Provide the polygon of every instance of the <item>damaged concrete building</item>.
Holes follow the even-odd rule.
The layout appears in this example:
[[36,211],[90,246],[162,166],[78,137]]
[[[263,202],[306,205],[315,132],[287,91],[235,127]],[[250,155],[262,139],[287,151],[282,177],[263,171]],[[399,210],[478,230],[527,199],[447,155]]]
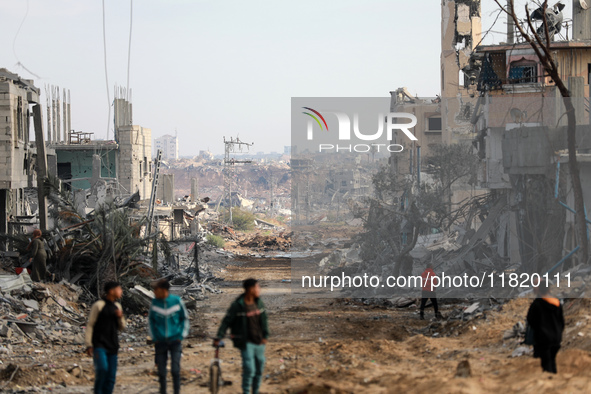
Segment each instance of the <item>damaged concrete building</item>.
[[[417,141],[410,141],[401,133],[395,131],[392,142],[404,146],[404,151],[392,153],[390,157],[390,169],[396,174],[405,176],[410,175],[420,180],[420,173],[428,168],[426,159],[431,156],[436,146],[455,144],[471,144],[475,136],[471,121],[478,98],[478,91],[470,82],[469,71],[472,67],[472,55],[482,36],[481,7],[481,0],[443,0],[441,6],[442,19],[441,24],[440,88],[441,94],[434,97],[414,97],[407,88],[403,87],[390,92],[390,111],[411,113],[417,117],[417,125],[412,129]],[[482,194],[487,191],[464,182],[453,185],[450,200],[452,207],[467,199]]]
[[[400,88],[391,92],[391,111],[413,113],[417,118],[417,124],[413,130],[418,140],[409,144],[402,135],[395,134],[394,141],[406,147],[407,155],[393,154],[391,160],[402,161],[408,160],[415,163],[412,167],[416,168],[416,147],[423,147],[423,156],[429,152],[429,148],[435,144],[470,143],[473,138],[473,131],[470,119],[477,100],[475,88],[470,85],[465,71],[470,69],[471,56],[475,48],[481,42],[481,9],[480,0],[444,0],[441,5],[442,18],[441,53],[440,62],[441,78],[440,95],[436,97],[422,98],[412,96],[407,88]],[[398,171],[404,173],[408,167],[406,163],[399,166]]]
[[[577,246],[574,225],[574,195],[567,164],[566,135],[567,119],[561,95],[554,81],[548,76],[533,49],[514,32],[513,22],[509,18],[506,41],[495,44],[478,46],[468,62],[473,65],[469,89],[478,89],[479,96],[472,119],[475,136],[474,144],[478,149],[481,160],[479,179],[481,186],[497,193],[504,206],[497,214],[491,233],[497,240],[499,255],[537,271],[549,269]],[[586,207],[591,207],[591,147],[588,103],[591,69],[591,10],[582,8],[578,0],[573,3],[573,17],[562,35],[556,35],[551,43],[551,50],[562,80],[567,85],[575,107],[577,147],[577,156]]]
[[[74,190],[89,190],[86,198],[91,199],[97,194],[97,190],[106,191],[106,195],[112,198],[116,196],[126,197],[138,192],[141,200],[150,198],[152,175],[152,163],[151,130],[141,126],[132,124],[131,103],[123,98],[116,98],[114,103],[115,113],[115,140],[94,140],[92,133],[70,131],[68,140],[50,143],[50,147],[55,150],[57,157],[57,170],[59,178]],[[94,202],[88,201],[88,206],[94,208]]]
[[[93,140],[93,133],[70,130],[69,95],[64,94],[63,115],[60,119],[62,103],[58,100],[48,100],[47,139],[46,145],[47,172],[50,177],[59,177],[66,188],[74,191],[74,199],[81,215],[88,208],[95,208],[97,203],[112,201],[116,197],[126,197],[139,192],[139,199],[148,199],[151,193],[152,173],[151,130],[131,123],[131,103],[122,97],[117,97],[114,102],[115,114],[115,140]],[[34,215],[38,211],[35,189],[37,185],[37,148],[31,137],[33,126],[33,105],[39,104],[40,91],[31,80],[23,79],[5,69],[0,69],[0,109],[1,117],[0,150],[2,158],[0,162],[0,233],[18,233],[39,221]]]
[[[0,210],[0,233],[12,232],[11,225],[20,223],[19,218],[31,215],[33,210],[30,206],[26,196],[28,188],[36,187],[36,149],[31,142],[32,120],[32,105],[38,104],[40,91],[34,84],[32,80],[23,79],[5,69],[0,69]],[[55,166],[55,157],[52,152],[47,152],[49,158],[48,162],[50,169]]]

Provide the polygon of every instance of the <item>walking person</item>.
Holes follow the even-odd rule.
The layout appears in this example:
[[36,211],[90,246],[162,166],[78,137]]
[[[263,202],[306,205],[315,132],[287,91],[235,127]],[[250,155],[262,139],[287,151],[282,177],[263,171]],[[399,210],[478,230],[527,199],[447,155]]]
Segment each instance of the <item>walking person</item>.
[[534,357],[541,359],[541,364],[543,371],[557,374],[556,356],[561,346],[562,335],[565,325],[562,306],[559,300],[551,295],[547,286],[541,285],[535,289],[536,298],[531,304],[527,314],[527,320],[529,327],[533,332]]
[[433,285],[433,278],[437,276],[434,271],[431,263],[428,263],[426,269],[421,275],[422,279],[422,296],[420,306],[420,319],[424,321],[424,311],[427,301],[430,299],[432,303],[434,310],[435,317],[438,319],[442,318],[442,317],[438,310],[438,304],[435,289]]
[[33,238],[27,248],[30,252],[30,256],[29,263],[32,263],[31,274],[31,279],[35,282],[41,282],[52,278],[53,276],[48,271],[46,265],[47,256],[41,230],[35,229],[33,232]]
[[119,345],[118,332],[125,329],[126,323],[120,303],[115,301],[122,297],[122,290],[121,285],[117,282],[110,281],[104,284],[104,297],[93,304],[90,313],[86,330],[86,343],[88,355],[93,357],[95,370],[95,377],[94,392],[97,394],[111,394],[114,388],[116,379]]
[[269,335],[268,318],[264,303],[260,298],[261,287],[256,279],[246,279],[243,283],[244,293],[232,302],[220,326],[213,346],[218,346],[220,340],[224,337],[229,327],[231,331],[231,338],[235,347],[240,348],[242,360],[242,385],[243,393],[247,394],[251,393],[255,394],[259,393],[265,362],[265,347]]
[[150,335],[155,345],[155,358],[158,372],[161,394],[166,394],[167,366],[168,356],[170,353],[171,363],[171,372],[173,379],[173,388],[175,394],[180,393],[181,382],[180,379],[180,361],[182,353],[182,340],[188,335],[189,329],[189,317],[185,306],[181,299],[176,295],[170,294],[170,284],[167,280],[163,279],[155,284],[154,288],[155,298],[153,299],[148,318]]

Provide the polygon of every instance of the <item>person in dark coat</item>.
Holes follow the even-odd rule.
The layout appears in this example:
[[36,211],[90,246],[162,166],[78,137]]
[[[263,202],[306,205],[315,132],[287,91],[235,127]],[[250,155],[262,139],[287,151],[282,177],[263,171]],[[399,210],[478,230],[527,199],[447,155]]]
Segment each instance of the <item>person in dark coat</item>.
[[30,250],[30,256],[29,262],[32,262],[31,275],[31,279],[36,282],[39,282],[50,279],[52,276],[48,271],[46,265],[47,253],[46,255],[45,246],[42,238],[42,231],[36,228],[33,232],[33,239],[29,245],[27,249]]
[[242,389],[244,394],[258,394],[262,380],[265,363],[265,349],[269,335],[268,318],[265,305],[260,297],[261,287],[256,279],[250,278],[243,281],[244,292],[232,303],[220,325],[213,345],[217,347],[229,327],[231,331],[231,337],[235,347],[240,348],[242,359]]
[[544,372],[557,373],[556,356],[561,346],[562,335],[565,325],[562,307],[560,301],[556,298],[551,296],[548,287],[541,285],[535,289],[537,298],[532,303],[528,311],[527,318],[528,323],[533,332],[534,346],[534,357],[541,359],[541,365]]

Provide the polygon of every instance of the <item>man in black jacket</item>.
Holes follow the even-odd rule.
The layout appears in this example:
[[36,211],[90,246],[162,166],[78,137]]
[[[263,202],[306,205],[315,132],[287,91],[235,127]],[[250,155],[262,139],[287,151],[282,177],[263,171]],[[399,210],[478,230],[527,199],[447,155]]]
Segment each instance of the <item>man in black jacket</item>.
[[228,327],[231,331],[231,337],[235,347],[239,348],[241,352],[243,369],[242,384],[243,393],[248,394],[252,391],[253,394],[258,394],[262,378],[265,362],[265,347],[269,334],[267,313],[264,304],[260,298],[260,286],[256,279],[248,279],[243,282],[244,293],[232,303],[221,324],[214,342],[214,347],[219,344],[220,339],[224,337]]
[[551,296],[547,286],[541,285],[535,289],[537,298],[532,302],[527,315],[527,321],[530,327],[533,331],[534,345],[534,357],[541,358],[541,365],[544,371],[552,373],[557,373],[556,362],[556,355],[561,346],[562,334],[565,326],[562,307],[558,299]]

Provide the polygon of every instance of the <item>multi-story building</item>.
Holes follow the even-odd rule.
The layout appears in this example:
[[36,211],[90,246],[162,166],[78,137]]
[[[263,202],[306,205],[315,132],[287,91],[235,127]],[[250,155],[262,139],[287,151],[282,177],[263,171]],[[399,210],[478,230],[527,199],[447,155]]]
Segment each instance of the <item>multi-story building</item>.
[[[138,191],[141,199],[150,199],[152,174],[152,165],[151,130],[138,125],[133,125],[131,114],[131,105],[126,99],[115,99],[115,141],[92,140],[92,133],[70,132],[70,136],[66,143],[53,143],[49,146],[56,150],[58,176],[74,190],[79,189],[85,190],[96,188],[97,183],[112,183],[106,190],[114,195],[128,196]],[[100,163],[97,167],[95,158],[99,158]]]
[[5,69],[0,69],[0,233],[5,233],[9,231],[9,220],[16,217],[27,213],[25,196],[25,188],[36,186],[35,160],[36,150],[30,142],[30,134],[33,129],[32,122],[32,105],[39,102],[39,89],[34,86],[33,81],[20,78],[17,74],[11,73]]
[[[475,139],[481,161],[479,180],[482,186],[498,194],[506,205],[498,214],[492,229],[500,257],[510,257],[512,261],[520,262],[528,269],[539,271],[547,270],[564,256],[564,251],[574,250],[576,244],[573,189],[568,168],[567,141],[567,117],[563,100],[555,82],[548,75],[532,47],[513,30],[513,20],[507,20],[508,29],[505,42],[478,46],[471,57],[472,71],[471,89],[476,88],[479,98],[472,117]],[[573,0],[572,22],[566,17],[567,27],[550,42],[552,56],[558,67],[560,77],[568,88],[575,111],[576,124],[577,156],[586,207],[591,207],[591,162],[589,158],[591,147],[588,104],[591,75],[591,9],[584,9],[578,0]]]
[[176,136],[168,135],[168,134],[156,139],[155,138],[154,149],[155,147],[154,154],[158,150],[162,150],[162,158],[166,160],[176,160],[179,158],[178,149],[178,139]]
[[[481,0],[442,0],[441,5],[441,50],[440,61],[441,77],[440,94],[434,97],[414,97],[406,87],[391,91],[390,111],[411,113],[417,117],[417,124],[412,130],[418,141],[410,141],[401,133],[395,131],[392,143],[403,145],[404,151],[392,153],[390,157],[390,168],[395,174],[404,176],[413,175],[416,180],[420,179],[418,173],[424,171],[428,164],[428,158],[435,146],[445,144],[472,144],[475,136],[471,120],[478,98],[476,87],[470,84],[470,80],[463,71],[470,67],[471,57],[482,38],[481,17]],[[476,189],[465,182],[459,181],[452,185],[448,199],[452,210],[463,201],[483,193],[482,189]]]

